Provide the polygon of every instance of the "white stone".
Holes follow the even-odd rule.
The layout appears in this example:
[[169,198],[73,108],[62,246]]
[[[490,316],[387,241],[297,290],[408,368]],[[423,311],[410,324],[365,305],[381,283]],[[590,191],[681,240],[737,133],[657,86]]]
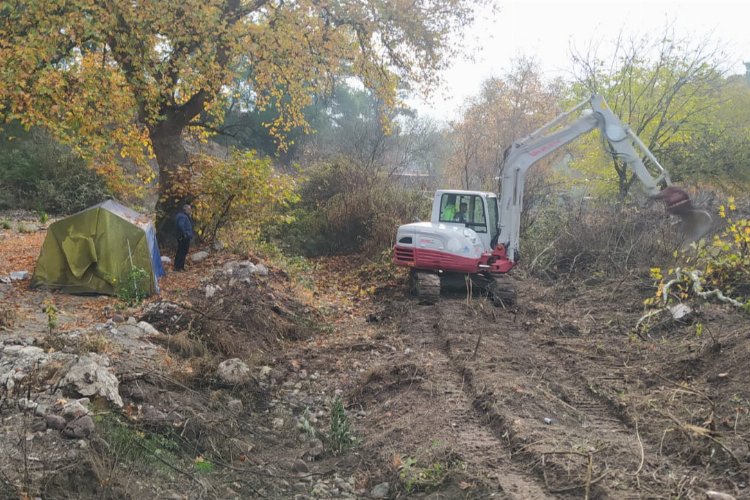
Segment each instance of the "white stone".
[[144,331],[146,334],[153,335],[158,335],[159,331],[149,323],[144,321],[141,321],[137,323],[137,327]]
[[208,252],[204,251],[200,251],[191,255],[190,259],[194,262],[200,262],[208,258],[209,254]]
[[692,309],[688,306],[684,304],[677,304],[677,305],[669,307],[669,310],[672,315],[673,319],[678,320],[684,318],[692,313]]
[[171,264],[171,258],[166,256],[161,256],[161,260],[162,264]]
[[115,376],[109,369],[109,360],[105,357],[94,353],[80,357],[78,360],[70,369],[63,379],[63,383],[71,386],[80,394],[84,396],[100,396],[105,398],[119,407],[123,407],[123,402],[119,394],[118,386],[119,382]]
[[30,275],[28,271],[16,271],[10,273],[10,280],[13,281],[21,281],[26,280],[30,278]]
[[370,491],[370,495],[372,498],[381,499],[388,498],[390,487],[389,482],[384,482],[377,485]]
[[707,499],[712,500],[737,500],[733,495],[721,492],[711,490],[707,490],[705,493]]
[[217,375],[221,381],[226,384],[233,385],[242,384],[248,381],[250,377],[250,369],[246,363],[237,358],[232,358],[219,363],[217,370]]

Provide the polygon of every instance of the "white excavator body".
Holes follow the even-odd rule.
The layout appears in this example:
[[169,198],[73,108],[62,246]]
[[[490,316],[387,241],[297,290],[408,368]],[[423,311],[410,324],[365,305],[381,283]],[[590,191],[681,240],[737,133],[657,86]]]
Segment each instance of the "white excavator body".
[[393,257],[394,264],[412,268],[413,291],[434,298],[441,278],[463,273],[467,280],[480,276],[504,303],[513,302],[515,291],[502,292],[497,290],[497,277],[508,273],[519,259],[520,222],[526,173],[538,161],[592,130],[599,129],[606,149],[616,158],[623,160],[651,197],[664,201],[667,211],[682,218],[684,237],[689,240],[697,240],[711,228],[711,217],[706,211],[694,209],[686,192],[671,185],[668,173],[631,129],[615,116],[601,96],[593,95],[534,132],[512,144],[506,151],[500,175],[499,196],[487,192],[452,190],[439,190],[435,193],[430,221],[399,226]]

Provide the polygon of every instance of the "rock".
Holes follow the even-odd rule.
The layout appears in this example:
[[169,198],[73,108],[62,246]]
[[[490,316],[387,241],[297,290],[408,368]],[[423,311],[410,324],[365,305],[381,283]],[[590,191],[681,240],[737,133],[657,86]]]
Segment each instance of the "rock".
[[24,379],[30,374],[48,362],[49,357],[42,349],[38,347],[18,345],[7,345],[0,348],[0,387],[4,387],[7,391],[12,391],[20,381]]
[[46,426],[51,429],[60,430],[64,429],[67,425],[67,421],[62,416],[50,414],[45,417]]
[[100,396],[105,398],[119,407],[123,407],[123,402],[119,394],[118,389],[119,382],[115,376],[108,368],[109,362],[105,356],[91,353],[91,354],[80,357],[77,362],[73,365],[63,379],[63,384],[71,386],[80,394],[84,396]]
[[284,419],[282,418],[276,418],[272,420],[272,425],[274,429],[279,429],[283,427],[284,425]]
[[0,283],[6,284],[10,284],[11,282],[11,280],[10,276],[4,275],[5,276],[0,276]]
[[165,256],[161,256],[161,261],[163,265],[168,265],[172,262],[170,257]]
[[131,316],[127,318],[126,324],[131,325],[137,325],[137,323],[136,319],[132,316]]
[[684,304],[678,304],[673,306],[669,307],[669,311],[671,314],[674,320],[681,320],[686,319],[690,316],[693,311],[690,307]]
[[212,245],[212,249],[215,251],[220,251],[227,247],[226,246],[223,242],[218,239],[214,241]]
[[42,419],[35,419],[32,423],[31,428],[32,432],[43,432],[46,430],[47,426],[46,420]]
[[240,280],[245,279],[254,274],[256,274],[257,270],[256,265],[249,261],[243,261],[236,264],[232,271],[233,276]]
[[28,271],[14,271],[16,272],[11,272],[9,276],[11,281],[22,281],[27,280],[31,277]]
[[269,272],[268,268],[262,264],[258,264],[254,267],[256,267],[256,271],[258,275],[263,276],[268,276]]
[[113,314],[112,320],[116,323],[121,323],[125,322],[125,317],[120,314],[115,314],[114,316]]
[[209,257],[209,253],[206,251],[200,251],[191,255],[191,258],[190,256],[191,261],[197,263],[202,261]]
[[85,406],[88,404],[81,401],[87,401],[82,399],[83,400],[76,400],[64,403],[61,410],[61,415],[68,420],[72,420],[81,416],[88,415],[90,414],[90,410]]
[[221,289],[219,285],[212,285],[210,284],[205,286],[205,297],[208,298],[212,298],[215,294],[217,291]]
[[49,407],[46,405],[42,404],[38,404],[34,410],[34,415],[38,417],[45,417],[49,412]]
[[303,458],[312,461],[316,460],[323,456],[325,452],[325,447],[320,439],[313,439],[310,443],[310,448],[304,453]]
[[167,414],[159,410],[151,405],[144,405],[143,410],[142,420],[147,422],[154,423],[161,423],[167,419]]
[[93,420],[90,416],[86,415],[67,423],[69,424],[64,428],[62,433],[66,437],[74,439],[79,439],[88,437],[95,431],[95,425]]
[[261,379],[268,379],[271,373],[272,369],[270,366],[261,366],[258,370],[258,377]]
[[370,492],[370,497],[378,499],[383,499],[388,498],[390,487],[389,482],[384,482],[375,486]]
[[121,393],[124,396],[135,402],[142,402],[145,398],[145,393],[142,388],[138,385],[129,385],[122,388]]
[[151,335],[158,335],[159,331],[149,323],[145,321],[141,321],[137,323],[137,327],[144,331],[146,334]]
[[237,265],[237,261],[230,261],[225,263],[222,267],[222,271],[226,276],[230,276],[233,274],[234,270]]
[[241,400],[237,399],[231,399],[227,404],[228,409],[234,414],[238,414],[242,413],[243,409],[243,404]]
[[294,472],[299,473],[305,473],[305,474],[309,472],[309,469],[306,463],[302,460],[296,459],[298,460],[295,460],[291,467]]
[[708,500],[737,500],[734,496],[729,494],[711,490],[707,490],[705,493]]
[[229,385],[236,385],[246,383],[250,377],[250,368],[244,362],[237,358],[232,358],[219,363],[217,370],[217,375],[222,382]]
[[316,498],[331,498],[331,494],[330,489],[324,482],[317,482],[314,486],[311,492],[312,496]]
[[22,398],[18,400],[17,405],[18,403],[18,408],[23,411],[33,411],[37,408],[38,404],[36,402],[29,400],[25,398]]

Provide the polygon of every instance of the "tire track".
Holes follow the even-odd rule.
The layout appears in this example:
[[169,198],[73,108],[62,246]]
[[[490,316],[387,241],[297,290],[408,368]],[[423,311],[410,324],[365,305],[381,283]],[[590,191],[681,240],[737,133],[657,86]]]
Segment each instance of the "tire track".
[[441,304],[417,307],[402,317],[401,330],[411,338],[412,343],[431,353],[434,377],[439,377],[442,393],[439,397],[442,418],[448,419],[454,426],[455,445],[460,451],[462,459],[471,470],[472,475],[477,475],[492,484],[508,498],[550,498],[538,476],[529,470],[526,464],[513,461],[509,439],[487,423],[485,414],[477,410],[470,373],[455,369],[450,355],[450,348],[446,346],[446,337],[443,326],[445,322]]
[[[660,485],[657,481],[638,477],[636,472],[661,468],[682,469],[661,459],[644,464],[644,456],[656,457],[658,446],[639,440],[627,415],[608,397],[603,396],[583,374],[581,358],[570,349],[544,339],[540,342],[534,332],[527,332],[515,325],[510,315],[494,319],[478,316],[464,301],[442,300],[432,313],[438,318],[435,336],[450,364],[451,370],[462,378],[462,388],[482,424],[509,447],[512,468],[536,475],[550,494],[580,494],[588,486],[592,495],[616,498],[658,490]],[[615,386],[622,385],[616,370],[596,379],[596,383],[614,382]]]

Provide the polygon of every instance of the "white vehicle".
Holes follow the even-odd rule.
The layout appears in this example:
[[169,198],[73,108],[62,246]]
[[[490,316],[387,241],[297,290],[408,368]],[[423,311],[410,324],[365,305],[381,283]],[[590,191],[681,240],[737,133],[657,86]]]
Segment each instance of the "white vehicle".
[[[668,173],[643,143],[610,109],[600,95],[594,95],[521,140],[514,142],[506,152],[503,165],[499,196],[493,193],[455,190],[438,190],[434,197],[430,222],[410,223],[398,228],[393,260],[398,265],[411,267],[412,290],[425,301],[432,302],[439,296],[440,283],[457,277],[462,281],[468,277],[486,286],[495,300],[507,304],[515,300],[515,291],[497,280],[512,269],[519,259],[519,236],[524,186],[527,172],[534,164],[572,141],[596,128],[600,130],[606,146],[613,156],[623,159],[651,196],[664,201],[667,211],[682,218],[685,238],[693,241],[705,234],[711,226],[711,217],[706,211],[694,209],[687,193],[671,185]],[[643,162],[647,160],[656,177],[652,174]],[[570,116],[579,113],[575,120]]]

